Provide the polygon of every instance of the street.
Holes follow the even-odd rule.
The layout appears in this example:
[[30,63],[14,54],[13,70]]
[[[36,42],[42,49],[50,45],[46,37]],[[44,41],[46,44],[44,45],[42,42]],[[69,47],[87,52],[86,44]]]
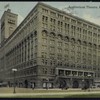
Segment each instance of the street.
[[[16,93],[13,93],[13,88],[8,88],[7,87],[7,91],[10,90],[10,91],[10,92],[5,92],[4,94],[2,90],[1,92],[1,89],[3,90],[3,88],[1,88],[0,89],[0,98],[5,97],[13,97],[11,98],[16,97],[23,97],[21,98],[25,97],[24,98],[30,97],[34,97],[35,95],[35,97],[48,96],[52,97],[53,96],[57,95],[60,96],[58,95],[62,96],[65,95],[63,96],[74,95],[78,95],[91,94],[91,95],[94,94],[98,94],[99,93],[100,95],[100,89],[99,88],[97,89],[91,89],[90,91],[86,90],[86,91],[79,89],[70,89],[66,90],[56,89],[47,89],[49,90],[43,89],[36,89],[34,90],[30,89],[16,88]],[[5,91],[6,89],[6,88],[4,88]],[[11,93],[11,89],[12,91]],[[19,91],[21,92],[18,92]]]

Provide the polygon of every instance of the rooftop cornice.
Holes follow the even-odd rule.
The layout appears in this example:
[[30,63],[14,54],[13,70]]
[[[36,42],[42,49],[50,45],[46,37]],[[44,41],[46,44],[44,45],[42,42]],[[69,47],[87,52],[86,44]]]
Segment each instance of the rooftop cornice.
[[41,5],[56,11],[58,11],[58,12],[66,15],[76,19],[77,20],[84,21],[84,22],[97,27],[100,28],[100,26],[91,22],[88,21],[84,19],[78,17],[65,12],[65,11],[60,10],[57,8],[51,6],[47,4],[40,2],[38,2],[33,9],[29,12],[25,18],[20,24],[8,38],[5,42],[6,44],[7,40],[8,42],[10,38],[15,34],[17,33],[15,32],[19,29],[17,28],[21,28],[20,27],[26,20],[29,16],[34,10],[37,6]]
[[38,4],[43,6],[48,7],[51,9],[58,11],[60,13],[65,14],[71,17],[76,19],[77,20],[84,21],[86,23],[90,24],[91,26],[91,24],[95,26],[100,28],[100,25],[94,23],[84,19],[77,16],[75,16],[66,12],[59,9],[51,6],[47,4],[40,2]]

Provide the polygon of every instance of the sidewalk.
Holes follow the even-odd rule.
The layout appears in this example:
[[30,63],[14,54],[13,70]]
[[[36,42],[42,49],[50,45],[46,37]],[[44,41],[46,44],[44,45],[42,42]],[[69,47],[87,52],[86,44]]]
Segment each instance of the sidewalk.
[[14,93],[16,94],[12,93],[2,93],[1,92],[0,97],[14,97],[21,96],[25,97],[30,96],[35,96],[39,95],[37,96],[42,95],[42,96],[45,95],[70,95],[83,94],[93,94],[100,93],[100,91],[80,91],[82,92],[78,91],[76,92],[62,92],[64,93],[60,92],[56,93],[55,92],[43,93]]
[[97,88],[90,89],[90,91],[86,90],[81,90],[81,88],[76,89],[70,88],[66,90],[66,89],[61,90],[63,89],[47,89],[49,90],[45,89],[36,89],[32,90],[31,88],[16,88],[16,92],[14,95],[13,90],[13,88],[0,88],[0,98],[5,97],[5,98],[10,97],[14,98],[15,97],[23,97],[21,98],[25,97],[23,98],[27,97],[25,98],[30,97],[37,96],[37,97],[41,96],[45,96],[50,95],[51,97],[55,95],[57,96],[62,95],[62,96],[67,95],[65,96],[69,95],[84,94],[94,94],[99,93],[100,95],[100,88],[95,89]]

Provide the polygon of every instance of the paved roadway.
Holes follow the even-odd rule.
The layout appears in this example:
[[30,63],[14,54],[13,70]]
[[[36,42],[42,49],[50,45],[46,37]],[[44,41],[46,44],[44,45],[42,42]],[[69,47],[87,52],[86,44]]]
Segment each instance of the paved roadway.
[[[27,97],[31,96],[35,96],[39,95],[37,96],[42,95],[42,96],[45,95],[67,95],[65,96],[69,95],[82,94],[91,94],[89,93],[93,94],[100,93],[100,89],[94,89],[90,91],[83,91],[85,90],[79,91],[66,91],[62,93],[63,90],[60,91],[62,92],[50,92],[46,93],[48,92],[44,93],[14,93],[16,94],[12,93],[2,93],[1,92],[0,97],[13,97],[20,96],[25,97],[29,96]],[[33,89],[33,91],[34,91],[34,90]],[[47,89],[47,91],[48,91],[48,90]]]

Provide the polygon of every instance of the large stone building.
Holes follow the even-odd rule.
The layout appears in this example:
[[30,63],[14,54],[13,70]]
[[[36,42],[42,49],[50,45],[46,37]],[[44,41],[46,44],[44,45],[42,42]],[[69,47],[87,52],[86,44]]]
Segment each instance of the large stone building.
[[[30,83],[34,83],[35,87],[40,88],[46,87],[47,85],[54,88],[57,87],[67,86],[72,87],[82,87],[83,81],[85,82],[87,86],[94,84],[96,81],[100,79],[100,30],[100,26],[82,19],[50,6],[42,3],[38,3],[31,11],[22,22],[14,31],[10,36],[8,36],[8,32],[5,31],[5,35],[7,35],[8,37],[7,38],[1,46],[0,51],[0,77],[2,81],[6,81],[11,85],[13,84],[13,80],[14,74],[11,69],[15,68],[17,69],[16,76],[16,82],[17,86],[24,86],[27,81],[30,88]],[[1,34],[4,35],[3,31]],[[3,41],[3,36],[2,39]]]
[[1,42],[3,43],[13,32],[16,28],[17,26],[17,16],[19,15],[14,14],[14,12],[13,14],[9,8],[7,11],[5,11],[1,19]]

